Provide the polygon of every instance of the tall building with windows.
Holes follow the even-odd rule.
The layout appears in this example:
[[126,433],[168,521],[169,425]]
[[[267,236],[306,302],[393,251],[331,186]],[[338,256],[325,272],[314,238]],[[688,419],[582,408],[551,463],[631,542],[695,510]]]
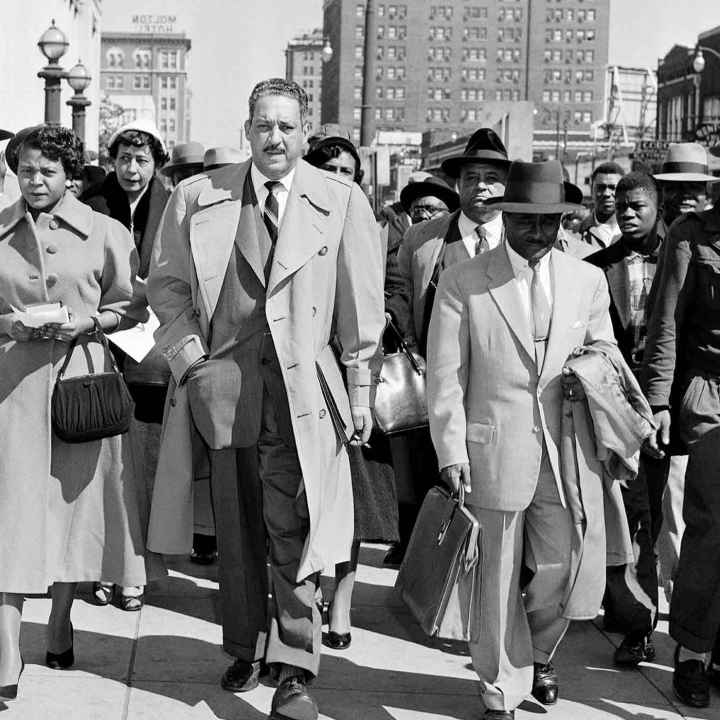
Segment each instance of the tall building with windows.
[[[402,2],[377,2],[377,36],[370,64],[376,80],[375,115],[378,130],[404,129],[412,132],[444,127],[466,135],[483,116],[483,103],[532,100],[535,107],[534,126],[538,142],[574,139],[589,141],[592,126],[603,119],[605,70],[608,60],[609,0],[446,0],[441,5],[434,0],[406,0]],[[323,69],[322,122],[338,122],[354,127],[359,138],[364,59],[365,0],[325,0],[323,32],[335,52]]]
[[312,126],[320,125],[321,115],[322,49],[324,44],[322,31],[318,28],[309,33],[305,33],[297,36],[289,42],[285,51],[286,61],[286,79],[295,81],[306,90],[308,97],[308,120]]
[[[121,106],[125,111],[122,120],[126,122],[144,116],[154,121],[170,149],[177,143],[186,142],[190,136],[190,93],[188,79],[189,57],[192,42],[184,33],[164,32],[106,32],[102,34],[101,51],[101,86],[103,92],[111,102]],[[170,26],[155,25],[149,26],[151,30],[170,28]]]

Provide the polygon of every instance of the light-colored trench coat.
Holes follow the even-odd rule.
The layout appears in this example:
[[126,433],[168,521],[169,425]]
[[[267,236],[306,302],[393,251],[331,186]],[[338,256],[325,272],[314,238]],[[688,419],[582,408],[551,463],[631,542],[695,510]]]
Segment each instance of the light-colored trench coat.
[[[269,280],[266,289],[266,316],[283,374],[310,517],[310,529],[297,579],[347,560],[353,533],[353,504],[347,452],[337,440],[319,381],[316,363],[320,364],[351,434],[353,430],[348,403],[369,407],[371,379],[370,361],[377,350],[384,325],[382,280],[384,263],[378,230],[371,209],[360,188],[299,161],[280,229]],[[148,298],[161,323],[155,337],[168,358],[176,382],[193,361],[208,351],[208,330],[218,301],[234,242],[254,271],[260,284],[266,285],[258,248],[256,216],[242,208],[243,189],[250,162],[196,176],[178,185],[170,200],[157,238],[148,284]],[[194,429],[185,388],[171,383],[151,513],[148,548],[163,553],[185,553],[190,547],[192,528],[192,485],[193,451],[202,448]],[[347,393],[329,345],[334,336],[340,341],[347,378]]]
[[[0,335],[0,510],[2,534],[0,545],[0,591],[20,593],[44,593],[50,583],[104,579],[124,585],[145,584],[144,545],[137,509],[132,458],[126,436],[117,436],[87,443],[67,444],[59,440],[50,429],[50,400],[55,378],[69,344],[45,340],[15,342],[7,335]],[[138,257],[129,233],[120,223],[96,213],[67,193],[51,213],[41,213],[33,223],[22,199],[0,212],[0,313],[5,314],[33,303],[62,301],[76,316],[93,315],[109,309],[124,317],[131,306]],[[79,341],[66,373],[66,378],[110,368],[101,343],[87,335]]]

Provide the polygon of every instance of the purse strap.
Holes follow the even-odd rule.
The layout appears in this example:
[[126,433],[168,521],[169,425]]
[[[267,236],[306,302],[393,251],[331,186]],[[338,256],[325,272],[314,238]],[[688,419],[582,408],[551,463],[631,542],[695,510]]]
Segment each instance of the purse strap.
[[392,330],[394,333],[398,342],[398,346],[403,353],[405,354],[413,369],[418,375],[422,375],[423,371],[419,364],[415,355],[411,351],[402,335],[397,327],[391,319],[388,319],[387,324]]
[[[114,356],[110,349],[107,338],[101,326],[97,317],[91,317],[95,329],[88,335],[97,337],[103,346],[105,351],[106,356],[110,357],[113,372],[118,373],[120,372]],[[75,348],[78,342],[78,335],[69,344],[64,361],[57,375],[56,382],[62,380],[66,371]],[[88,359],[91,374],[95,374],[94,364],[92,360],[92,356],[88,353]]]

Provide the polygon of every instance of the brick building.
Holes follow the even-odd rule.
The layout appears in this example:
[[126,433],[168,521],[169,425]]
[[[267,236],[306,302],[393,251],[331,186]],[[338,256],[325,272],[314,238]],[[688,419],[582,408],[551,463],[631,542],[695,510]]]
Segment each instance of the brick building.
[[[375,118],[378,130],[422,131],[442,127],[466,135],[483,116],[483,102],[533,101],[535,109],[534,122],[536,136],[555,138],[562,131],[565,139],[590,140],[591,125],[603,119],[605,70],[608,60],[609,0],[446,0],[442,5],[433,0],[407,0],[403,2],[377,2],[377,35],[372,67],[376,77]],[[323,68],[322,120],[352,126],[359,138],[363,76],[365,0],[325,0],[323,33],[329,40],[335,55]]]
[[[188,80],[189,55],[192,42],[184,33],[104,32],[102,36],[101,59],[101,85],[104,93],[111,101],[126,109],[122,121],[127,122],[140,117],[146,117],[154,121],[169,148],[178,143],[186,142],[190,136],[190,94]],[[153,25],[150,29],[156,29],[171,26]]]
[[322,52],[324,43],[321,29],[316,29],[309,33],[305,33],[297,36],[289,42],[285,51],[286,61],[286,79],[295,81],[305,89],[308,96],[308,119],[312,126],[320,125],[321,111]]

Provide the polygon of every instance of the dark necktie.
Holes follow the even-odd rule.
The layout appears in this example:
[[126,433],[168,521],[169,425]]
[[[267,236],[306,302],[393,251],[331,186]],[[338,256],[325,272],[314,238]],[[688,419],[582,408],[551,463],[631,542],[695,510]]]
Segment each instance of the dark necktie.
[[475,232],[477,237],[475,245],[475,254],[478,255],[488,250],[489,250],[489,243],[487,235],[485,228],[481,226],[476,226]]
[[531,307],[533,322],[533,335],[538,373],[542,370],[550,327],[551,311],[550,304],[542,284],[540,276],[540,265],[538,261],[530,266],[532,270],[531,293]]
[[263,211],[263,219],[269,235],[271,243],[265,263],[265,271],[266,281],[269,277],[270,271],[272,264],[274,252],[278,237],[279,219],[279,205],[276,193],[282,183],[275,181],[268,181],[264,184],[268,191]]

